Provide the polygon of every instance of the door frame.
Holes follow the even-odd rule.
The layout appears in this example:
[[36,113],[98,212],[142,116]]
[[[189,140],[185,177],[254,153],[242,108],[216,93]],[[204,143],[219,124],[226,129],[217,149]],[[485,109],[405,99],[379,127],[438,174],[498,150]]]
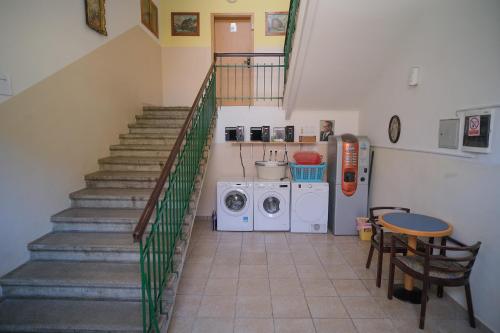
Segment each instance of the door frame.
[[251,46],[252,52],[255,52],[254,45],[254,34],[255,30],[254,23],[254,13],[211,13],[211,51],[212,61],[214,60],[215,46],[215,20],[218,18],[250,18],[252,36],[251,41]]

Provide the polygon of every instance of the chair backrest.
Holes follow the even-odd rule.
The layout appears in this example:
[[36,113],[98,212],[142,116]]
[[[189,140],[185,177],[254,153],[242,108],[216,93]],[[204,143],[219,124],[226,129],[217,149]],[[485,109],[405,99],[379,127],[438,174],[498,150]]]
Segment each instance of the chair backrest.
[[[461,242],[450,237],[443,237],[441,241],[441,245],[435,245],[431,243],[423,243],[425,247],[425,262],[424,271],[428,272],[431,271],[438,271],[446,273],[464,273],[464,278],[468,278],[470,274],[480,248],[482,242],[477,242],[470,246],[468,246]],[[439,249],[439,255],[433,255],[433,249]],[[443,261],[450,264],[455,263],[460,265],[443,265]],[[447,255],[447,252],[452,252],[451,256]],[[449,246],[448,243],[453,243],[453,246]]]
[[370,220],[375,221],[377,221],[379,216],[383,214],[383,213],[396,212],[401,212],[410,213],[410,209],[408,208],[399,207],[383,206],[375,206],[377,207],[373,207],[369,208]]

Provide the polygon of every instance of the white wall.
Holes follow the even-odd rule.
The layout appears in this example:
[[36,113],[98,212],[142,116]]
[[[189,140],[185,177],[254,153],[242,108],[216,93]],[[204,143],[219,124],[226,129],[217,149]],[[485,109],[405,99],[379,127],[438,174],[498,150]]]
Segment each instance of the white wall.
[[[217,121],[215,139],[212,147],[212,151],[200,203],[198,210],[198,216],[210,216],[215,207],[216,185],[218,179],[226,177],[244,177],[239,156],[239,145],[229,142],[225,142],[225,126],[245,126],[245,132],[246,140],[249,141],[250,127],[268,125],[272,127],[277,126],[295,125],[296,142],[302,126],[305,130],[304,135],[312,134],[319,137],[319,120],[335,120],[334,132],[339,134],[348,133],[358,134],[358,113],[349,111],[332,111],[298,112],[293,113],[291,119],[285,120],[285,110],[275,107],[224,107],[219,111]],[[255,160],[262,160],[263,150],[263,145],[243,146],[242,154],[247,177],[256,177],[256,170],[254,164]],[[316,145],[288,146],[288,158],[293,161],[293,153],[298,150],[315,150],[324,155],[326,154],[326,143],[317,143]],[[266,159],[270,149],[279,151],[278,156],[283,157],[284,147],[278,146],[266,145]]]
[[[85,23],[85,10],[84,1],[76,0],[0,0],[0,73],[10,75],[14,95],[22,91],[59,70],[136,25],[140,24],[140,0],[107,0],[105,5],[108,37],[103,36],[90,29]],[[8,96],[0,95],[0,102],[7,100]]]
[[[498,286],[500,248],[497,243],[500,236],[499,218],[500,214],[500,166],[497,159],[456,157],[436,154],[441,153],[463,155],[457,151],[438,149],[438,119],[455,118],[455,110],[476,106],[500,104],[500,1],[494,0],[471,1],[467,0],[432,1],[432,10],[427,11],[413,27],[408,35],[400,43],[399,50],[390,58],[362,104],[360,115],[360,132],[369,136],[374,145],[387,148],[376,148],[371,199],[373,205],[385,204],[409,206],[415,211],[439,217],[454,225],[454,236],[466,242],[482,241],[483,243],[471,280],[475,310],[478,317],[494,331],[500,331],[500,318],[497,313],[500,306],[500,290]],[[390,117],[395,114],[399,115],[402,123],[401,139],[397,144],[391,144],[387,137],[387,128]],[[407,86],[410,66],[421,66],[421,84],[413,89]],[[463,289],[447,288],[452,297],[463,303]],[[500,146],[497,135],[494,145]]]

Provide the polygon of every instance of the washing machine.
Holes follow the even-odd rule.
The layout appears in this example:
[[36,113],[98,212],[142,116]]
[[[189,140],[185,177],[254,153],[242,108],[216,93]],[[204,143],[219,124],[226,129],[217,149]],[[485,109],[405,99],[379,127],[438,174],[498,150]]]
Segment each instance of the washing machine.
[[254,230],[259,231],[290,231],[290,181],[282,181],[264,180],[256,179],[254,182]]
[[217,230],[222,231],[253,231],[253,181],[248,179],[224,179],[217,182]]
[[291,232],[310,233],[327,233],[328,217],[328,209],[329,205],[328,201],[329,195],[329,183],[323,182],[312,183],[292,182],[291,185]]

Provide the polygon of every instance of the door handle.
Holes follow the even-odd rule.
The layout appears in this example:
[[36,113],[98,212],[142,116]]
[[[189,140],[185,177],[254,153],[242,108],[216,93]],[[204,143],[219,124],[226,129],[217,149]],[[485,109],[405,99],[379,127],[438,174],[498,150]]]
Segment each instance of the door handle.
[[243,64],[247,64],[245,65],[250,66],[251,61],[249,56],[243,63]]

